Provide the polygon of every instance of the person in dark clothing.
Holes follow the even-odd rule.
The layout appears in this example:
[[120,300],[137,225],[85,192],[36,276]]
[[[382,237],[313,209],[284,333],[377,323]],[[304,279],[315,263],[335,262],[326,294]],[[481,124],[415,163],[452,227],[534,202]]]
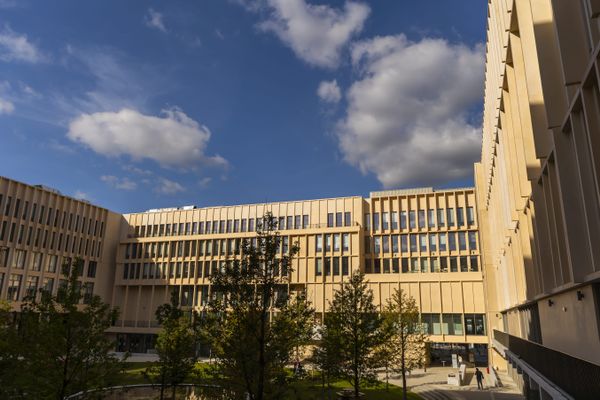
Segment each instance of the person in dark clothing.
[[477,368],[476,367],[475,376],[477,381],[478,389],[484,390],[483,389],[483,378],[484,376],[482,372]]

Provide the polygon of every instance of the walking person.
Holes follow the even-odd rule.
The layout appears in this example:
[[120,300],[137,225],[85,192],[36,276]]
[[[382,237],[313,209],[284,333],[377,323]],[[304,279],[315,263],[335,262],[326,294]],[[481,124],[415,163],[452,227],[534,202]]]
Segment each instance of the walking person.
[[483,390],[483,378],[484,376],[482,372],[477,368],[476,367],[475,376],[477,381],[478,389]]

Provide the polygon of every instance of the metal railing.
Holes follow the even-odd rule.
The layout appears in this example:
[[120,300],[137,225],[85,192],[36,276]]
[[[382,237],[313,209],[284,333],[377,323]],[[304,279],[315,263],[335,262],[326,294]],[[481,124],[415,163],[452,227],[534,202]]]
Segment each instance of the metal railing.
[[494,329],[494,339],[512,353],[528,364],[540,374],[570,395],[577,399],[597,398],[592,394],[600,394],[600,366],[541,345]]

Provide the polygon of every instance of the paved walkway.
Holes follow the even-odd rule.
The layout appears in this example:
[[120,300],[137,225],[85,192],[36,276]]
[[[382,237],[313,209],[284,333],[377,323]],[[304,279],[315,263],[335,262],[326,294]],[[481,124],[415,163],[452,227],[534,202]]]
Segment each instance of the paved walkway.
[[[422,370],[415,370],[407,379],[407,384],[410,390],[418,394],[426,400],[485,400],[489,399],[496,400],[524,400],[517,387],[507,375],[500,373],[500,379],[502,383],[502,387],[491,387],[492,383],[491,377],[483,370],[485,378],[484,385],[485,390],[478,390],[476,380],[474,377],[474,368],[468,368],[466,374],[465,381],[465,385],[458,387],[447,385],[447,374],[457,370],[450,367],[433,367],[427,369],[427,373]],[[401,376],[393,375],[389,382],[398,385],[402,384]]]

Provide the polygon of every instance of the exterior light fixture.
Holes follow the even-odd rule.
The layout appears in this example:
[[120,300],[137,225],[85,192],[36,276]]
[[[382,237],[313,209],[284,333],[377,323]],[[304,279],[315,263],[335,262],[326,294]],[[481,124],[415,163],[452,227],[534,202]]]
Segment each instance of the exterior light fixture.
[[551,299],[549,299],[548,302],[548,306],[551,307],[554,305],[554,301]]
[[579,289],[576,293],[578,302],[583,300],[585,296],[583,292],[580,290]]

